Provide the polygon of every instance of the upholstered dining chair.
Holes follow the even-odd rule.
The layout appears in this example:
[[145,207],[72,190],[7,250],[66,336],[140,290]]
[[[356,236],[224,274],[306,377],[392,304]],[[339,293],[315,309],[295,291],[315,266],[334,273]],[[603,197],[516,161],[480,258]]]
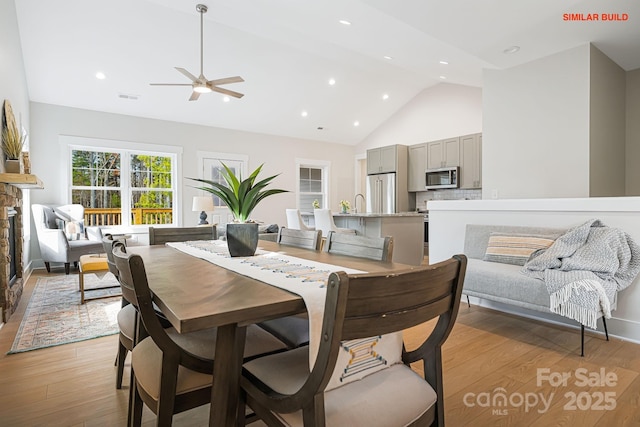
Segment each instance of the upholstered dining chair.
[[[216,328],[181,334],[171,327],[165,329],[156,314],[143,261],[139,255],[127,254],[123,244],[116,242],[113,251],[114,260],[119,272],[119,280],[128,297],[132,294],[130,303],[138,308],[143,327],[138,327],[133,340],[138,343],[133,347],[131,360],[132,372],[132,396],[130,404],[130,425],[140,426],[144,403],[157,415],[157,425],[171,425],[173,414],[206,404],[210,402],[213,364],[213,357],[215,353]],[[249,325],[247,329],[245,349],[245,359],[284,350],[285,346],[271,335],[254,325]],[[148,336],[143,338],[140,333],[143,329]]]
[[[124,289],[122,295],[122,306],[117,315],[117,321],[119,329],[119,335],[118,350],[115,363],[117,367],[116,388],[121,390],[126,356],[133,349],[134,343],[134,334],[137,318],[137,311],[126,297],[127,289]],[[119,240],[115,240],[111,234],[105,234],[102,240],[103,249],[107,256],[107,264],[110,272],[119,280],[119,272],[116,266],[112,252],[114,243]]]
[[314,214],[315,228],[322,231],[323,238],[326,238],[329,232],[332,231],[343,233],[355,234],[357,232],[353,229],[345,228],[340,228],[336,226],[330,209],[314,209]]
[[211,225],[207,226],[183,227],[154,227],[150,226],[148,229],[149,235],[149,245],[161,245],[170,242],[181,242],[193,240],[213,240],[217,239],[217,229],[215,225]]
[[304,222],[299,209],[286,209],[287,228],[291,229],[306,230],[315,230],[315,228],[307,226]]
[[[255,359],[244,364],[241,384],[247,403],[268,426],[360,426],[375,427],[444,425],[444,397],[441,347],[449,335],[457,316],[466,268],[466,257],[458,254],[452,258],[437,264],[393,274],[384,273],[349,275],[343,272],[332,273],[327,282],[327,291],[321,339],[313,367],[309,367],[309,346]],[[402,349],[402,363],[397,363],[369,374],[362,378],[325,391],[335,369],[343,373],[342,366],[336,366],[339,352],[344,352],[345,341],[364,339],[403,330],[420,324],[438,317],[437,324],[424,342],[415,350]],[[415,362],[422,362],[424,378],[413,371],[409,365]]]
[[393,239],[391,236],[381,237],[372,237],[347,234],[330,231],[322,248],[324,252],[383,261],[391,261],[393,253]]

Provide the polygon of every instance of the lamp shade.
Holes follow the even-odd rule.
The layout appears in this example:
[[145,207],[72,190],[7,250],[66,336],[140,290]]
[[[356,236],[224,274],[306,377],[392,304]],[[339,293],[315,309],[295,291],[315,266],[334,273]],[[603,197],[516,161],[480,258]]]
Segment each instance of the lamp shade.
[[193,198],[192,211],[199,212],[203,211],[208,212],[214,211],[214,207],[213,200],[211,196],[194,196]]

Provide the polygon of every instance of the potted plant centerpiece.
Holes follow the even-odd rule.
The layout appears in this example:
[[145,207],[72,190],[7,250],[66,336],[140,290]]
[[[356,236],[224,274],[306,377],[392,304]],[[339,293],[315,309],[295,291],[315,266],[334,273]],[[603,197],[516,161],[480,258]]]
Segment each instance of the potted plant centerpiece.
[[251,256],[255,254],[258,240],[258,224],[249,220],[251,213],[261,200],[269,196],[289,191],[281,189],[265,189],[278,174],[256,182],[256,179],[262,168],[263,164],[251,173],[249,177],[243,180],[241,176],[238,176],[222,162],[223,169],[221,173],[227,185],[208,180],[195,178],[189,178],[209,185],[197,188],[213,194],[221,199],[227,206],[235,218],[233,223],[228,223],[226,228],[227,244],[231,256]]

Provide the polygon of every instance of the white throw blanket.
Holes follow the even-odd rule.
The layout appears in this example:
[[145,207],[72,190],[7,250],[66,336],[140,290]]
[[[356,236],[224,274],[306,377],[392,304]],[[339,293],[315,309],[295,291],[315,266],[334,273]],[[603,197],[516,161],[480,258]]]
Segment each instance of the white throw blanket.
[[[193,256],[203,259],[227,269],[289,291],[302,297],[309,313],[310,342],[309,347],[310,367],[314,365],[319,346],[326,294],[326,282],[331,272],[343,271],[349,274],[365,273],[363,271],[291,257],[281,253],[258,250],[253,257],[230,257],[225,241],[193,241],[181,243],[167,243],[167,245]],[[343,341],[334,372],[326,390],[338,387],[350,381],[356,380],[401,361],[402,347],[402,333],[394,333],[360,340]]]
[[611,304],[614,300],[617,292],[629,286],[640,270],[640,248],[627,233],[621,230],[604,226],[599,220],[594,219],[571,229],[561,236],[545,251],[537,256],[533,256],[523,267],[523,273],[529,276],[544,280],[550,296],[550,311],[575,320],[588,327],[596,329],[596,322],[601,313],[607,318],[611,318]]

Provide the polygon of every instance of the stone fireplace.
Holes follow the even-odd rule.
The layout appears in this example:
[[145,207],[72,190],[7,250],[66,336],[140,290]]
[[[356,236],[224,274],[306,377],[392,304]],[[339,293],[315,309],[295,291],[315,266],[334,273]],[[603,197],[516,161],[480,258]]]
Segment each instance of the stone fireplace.
[[20,300],[23,290],[23,233],[22,190],[14,185],[0,182],[0,309],[2,313],[2,321],[6,322],[15,310]]

